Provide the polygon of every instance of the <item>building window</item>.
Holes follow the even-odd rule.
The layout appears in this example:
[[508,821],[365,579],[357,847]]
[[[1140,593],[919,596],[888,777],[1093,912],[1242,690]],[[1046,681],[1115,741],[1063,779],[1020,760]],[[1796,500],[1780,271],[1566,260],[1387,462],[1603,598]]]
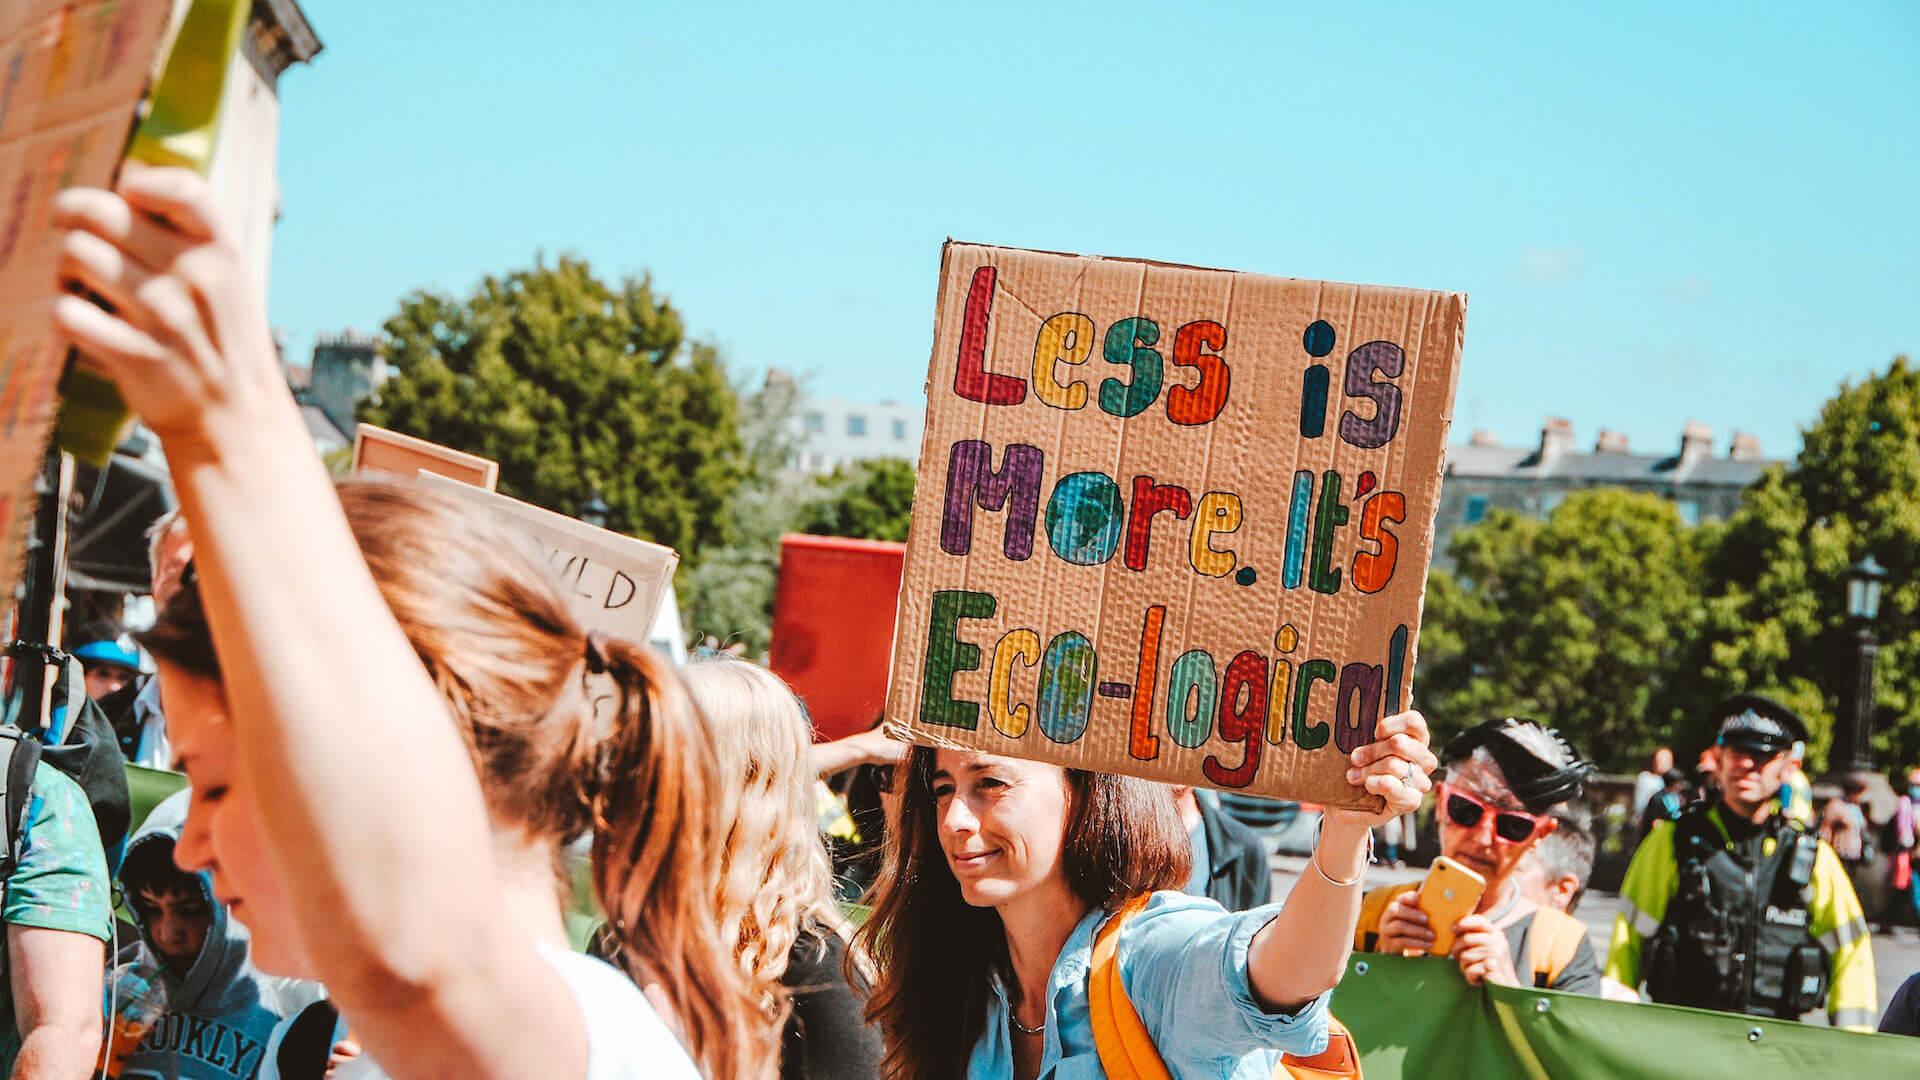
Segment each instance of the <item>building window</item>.
[[815,412],[809,412],[804,416],[805,431],[811,434],[824,433],[826,429],[825,418],[822,414]]
[[1701,505],[1698,499],[1677,499],[1675,506],[1683,523],[1690,527],[1698,526],[1701,521]]
[[1464,520],[1466,524],[1471,525],[1481,522],[1486,516],[1489,501],[1486,495],[1470,495],[1466,501]]
[[896,441],[905,441],[907,437],[907,426],[905,421],[900,419],[896,419],[892,421],[893,436]]
[[867,424],[866,419],[863,415],[851,414],[847,418],[846,431],[847,435],[853,437],[861,437],[867,435]]

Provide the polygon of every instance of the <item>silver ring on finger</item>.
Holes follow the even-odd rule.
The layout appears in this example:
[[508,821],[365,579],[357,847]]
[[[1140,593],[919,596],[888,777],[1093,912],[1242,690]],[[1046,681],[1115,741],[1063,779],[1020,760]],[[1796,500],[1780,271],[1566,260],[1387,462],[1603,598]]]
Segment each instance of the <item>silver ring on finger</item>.
[[1410,787],[1415,786],[1416,768],[1412,762],[1406,762],[1404,765],[1404,782]]

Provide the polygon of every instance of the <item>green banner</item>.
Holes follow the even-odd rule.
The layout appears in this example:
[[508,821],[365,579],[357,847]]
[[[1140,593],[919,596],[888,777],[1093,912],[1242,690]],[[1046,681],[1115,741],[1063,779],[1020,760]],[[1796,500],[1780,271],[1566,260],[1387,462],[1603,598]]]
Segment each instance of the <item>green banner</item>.
[[187,778],[181,773],[128,764],[126,768],[132,813],[129,837],[136,832],[155,806],[164,799],[187,786]]
[[1333,999],[1333,1012],[1349,1027],[1360,1050],[1365,1080],[1448,1076],[1492,1080],[1557,1080],[1574,1077],[1641,1078],[1816,1078],[1920,1077],[1920,1038],[1846,1032],[1824,1027],[1677,1007],[1608,1001],[1595,997],[1524,988],[1467,986],[1450,960],[1369,955],[1355,956]]

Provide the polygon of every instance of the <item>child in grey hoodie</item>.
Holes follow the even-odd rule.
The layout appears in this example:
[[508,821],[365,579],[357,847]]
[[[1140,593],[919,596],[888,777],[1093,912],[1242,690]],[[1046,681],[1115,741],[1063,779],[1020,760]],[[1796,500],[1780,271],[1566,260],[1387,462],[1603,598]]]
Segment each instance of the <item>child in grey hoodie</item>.
[[250,963],[248,933],[213,896],[208,875],[179,870],[172,855],[186,815],[185,791],[158,805],[128,845],[120,876],[127,908],[141,932],[141,941],[124,952],[119,960],[157,972],[167,1011],[149,1028],[123,1064],[119,1075],[128,1078],[178,1080],[252,1080],[259,1069],[270,1037],[283,1011],[279,981],[260,974]]

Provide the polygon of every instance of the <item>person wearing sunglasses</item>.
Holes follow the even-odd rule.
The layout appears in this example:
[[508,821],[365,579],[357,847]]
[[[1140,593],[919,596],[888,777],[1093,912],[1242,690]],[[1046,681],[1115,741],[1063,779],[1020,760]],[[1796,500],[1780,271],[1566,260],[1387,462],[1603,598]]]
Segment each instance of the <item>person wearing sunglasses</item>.
[[1657,822],[1635,853],[1621,888],[1622,909],[1615,921],[1606,973],[1609,980],[1646,992],[1656,1002],[1794,1020],[1824,1006],[1832,1026],[1871,1032],[1878,1009],[1874,960],[1863,910],[1837,853],[1780,803],[1779,794],[1795,758],[1794,749],[1810,738],[1805,724],[1791,708],[1758,694],[1729,697],[1715,711],[1718,788],[1712,799],[1690,804],[1675,821]]
[[[1600,993],[1600,967],[1580,920],[1527,897],[1517,873],[1525,857],[1560,826],[1553,812],[1577,797],[1591,768],[1558,733],[1530,720],[1506,719],[1482,723],[1450,741],[1440,755],[1447,778],[1436,787],[1441,853],[1484,877],[1487,886],[1475,911],[1455,923],[1452,958],[1469,984],[1527,985],[1588,994]],[[1357,950],[1423,956],[1431,951],[1436,931],[1416,900],[1417,882],[1376,889],[1364,900],[1356,938]]]

